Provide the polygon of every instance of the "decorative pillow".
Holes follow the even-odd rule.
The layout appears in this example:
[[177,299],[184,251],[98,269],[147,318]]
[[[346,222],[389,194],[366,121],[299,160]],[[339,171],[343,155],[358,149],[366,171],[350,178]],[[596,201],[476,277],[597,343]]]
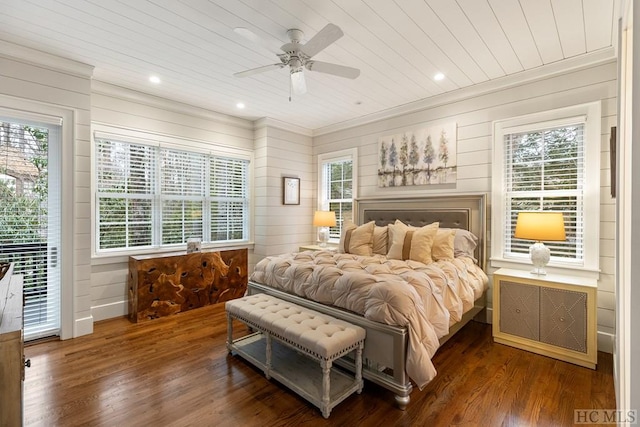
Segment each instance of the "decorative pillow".
[[436,222],[426,226],[412,229],[410,228],[405,235],[403,247],[403,259],[408,259],[421,262],[425,264],[429,264],[433,262],[432,255],[432,247],[440,224]]
[[387,256],[389,258],[403,260],[409,259],[422,262],[426,264],[433,262],[431,254],[434,239],[439,227],[439,223],[434,223],[419,228],[408,226],[397,219],[396,222],[388,226],[390,247]]
[[388,230],[388,242],[389,248],[387,254],[387,258],[391,259],[395,259],[402,260],[402,250],[404,242],[405,234],[410,228],[400,220],[396,220],[394,224],[390,224],[387,226]]
[[375,221],[371,221],[368,223],[358,227],[353,223],[349,221],[345,221],[342,231],[339,247],[339,252],[357,255],[371,256],[372,254],[374,230],[375,226]]
[[478,242],[478,238],[474,234],[467,230],[461,229],[455,229],[456,231],[454,242],[454,257],[462,256],[466,256],[471,258],[475,260],[475,251]]
[[387,255],[388,249],[388,227],[375,226],[373,236],[373,254]]
[[456,229],[439,229],[436,234],[432,248],[432,252],[431,255],[434,260],[450,260],[454,258],[454,244],[456,233]]

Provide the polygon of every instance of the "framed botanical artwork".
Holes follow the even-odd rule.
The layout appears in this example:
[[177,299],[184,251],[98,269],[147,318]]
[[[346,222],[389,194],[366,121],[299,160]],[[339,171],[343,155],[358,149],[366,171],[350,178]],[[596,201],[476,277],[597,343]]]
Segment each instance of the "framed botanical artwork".
[[283,177],[283,205],[300,205],[300,179],[292,177]]
[[378,187],[384,187],[412,186],[419,185],[456,184],[457,178],[457,125],[455,121],[434,126],[425,126],[420,128],[412,129],[385,136],[379,138],[378,165]]

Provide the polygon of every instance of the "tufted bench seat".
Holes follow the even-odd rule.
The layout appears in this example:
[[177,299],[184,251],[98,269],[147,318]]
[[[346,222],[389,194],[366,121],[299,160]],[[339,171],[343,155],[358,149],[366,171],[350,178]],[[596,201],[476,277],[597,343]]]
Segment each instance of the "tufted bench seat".
[[[263,370],[267,378],[275,378],[320,408],[324,417],[328,417],[332,408],[355,391],[360,393],[363,387],[362,372],[362,352],[366,331],[362,328],[320,313],[265,294],[257,294],[227,301],[225,306],[228,322],[228,334],[227,347],[230,353],[234,351]],[[332,367],[333,361],[353,351],[355,355],[355,378]],[[233,340],[233,319],[238,319],[258,332]],[[320,370],[314,361],[319,362]]]

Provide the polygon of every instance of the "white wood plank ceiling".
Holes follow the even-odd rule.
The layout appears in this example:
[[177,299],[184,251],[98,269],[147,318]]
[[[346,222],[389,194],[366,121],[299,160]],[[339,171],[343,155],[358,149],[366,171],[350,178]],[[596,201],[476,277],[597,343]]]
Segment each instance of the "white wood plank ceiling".
[[[615,0],[211,0],[0,0],[0,38],[95,66],[94,79],[227,114],[252,119],[267,117],[313,130],[369,115],[444,93],[565,61],[611,48],[617,39],[617,12]],[[236,72],[279,62],[275,55],[288,40],[287,29],[296,28],[305,32],[305,42],[329,23],[339,25],[345,35],[315,56],[316,60],[337,63],[361,69],[361,76],[352,80],[305,70],[308,92],[289,101],[289,69],[277,69],[245,78],[233,77]],[[237,27],[247,28],[263,41],[257,44],[233,31]],[[154,85],[148,81],[150,75],[158,76],[162,83]],[[438,82],[432,77],[442,72],[446,77]],[[245,110],[236,109],[237,102],[245,102]]]

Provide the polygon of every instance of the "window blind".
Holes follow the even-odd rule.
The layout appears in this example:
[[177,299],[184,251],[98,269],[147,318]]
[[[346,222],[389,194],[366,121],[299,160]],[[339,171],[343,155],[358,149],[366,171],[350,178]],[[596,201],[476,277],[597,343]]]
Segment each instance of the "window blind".
[[132,143],[107,139],[96,139],[96,187],[98,249],[116,249],[140,247],[149,247],[153,245],[152,235],[154,196],[156,189],[156,148]]
[[248,240],[249,184],[249,160],[242,158],[200,153],[96,137],[97,225],[97,251],[106,251],[183,244],[191,237],[197,237],[206,242],[239,241]]
[[504,150],[505,204],[506,220],[504,225],[505,247],[505,255],[528,254],[531,241],[513,238],[518,211],[562,211],[565,222],[566,241],[544,243],[551,251],[551,256],[566,262],[582,262],[584,255],[583,203],[585,178],[584,153],[584,123],[536,131],[512,133],[504,135]]
[[334,161],[329,161],[325,163],[323,168],[324,182],[324,191],[327,196],[328,209],[335,212],[336,216],[336,226],[329,228],[329,239],[340,239],[341,230],[345,220],[353,221],[353,162],[350,158]]
[[160,149],[160,173],[162,208],[162,244],[177,244],[184,243],[190,237],[203,239],[203,211],[205,199],[205,175],[206,155],[166,149]]
[[0,206],[0,261],[14,263],[14,274],[23,275],[24,291],[24,340],[30,340],[60,334],[60,229],[61,225],[60,210],[60,200],[59,163],[56,153],[60,146],[60,125],[18,123],[7,120],[0,122],[0,193],[2,202]]
[[247,160],[215,156],[210,158],[210,191],[211,241],[230,240],[242,240],[248,233],[248,209],[249,203],[247,182],[249,162]]

